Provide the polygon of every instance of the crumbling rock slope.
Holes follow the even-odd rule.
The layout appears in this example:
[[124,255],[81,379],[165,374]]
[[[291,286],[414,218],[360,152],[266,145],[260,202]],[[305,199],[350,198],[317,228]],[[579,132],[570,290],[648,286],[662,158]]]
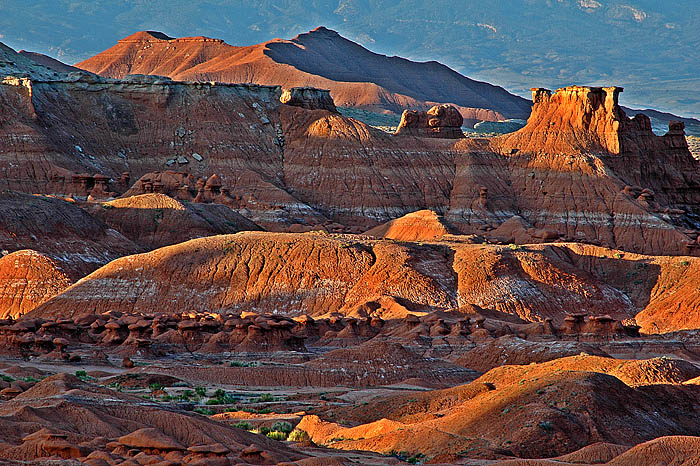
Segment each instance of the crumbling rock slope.
[[[606,442],[625,445],[636,444],[662,436],[684,434],[698,435],[698,428],[693,419],[700,407],[697,401],[697,389],[663,384],[669,382],[662,378],[662,385],[633,384],[610,374],[608,369],[588,369],[588,357],[582,356],[559,360],[559,368],[552,367],[550,363],[521,366],[504,366],[494,369],[468,385],[424,393],[397,396],[336,413],[340,417],[365,419],[363,424],[347,428],[311,415],[303,418],[298,428],[307,431],[314,441],[338,449],[363,449],[386,453],[399,448],[413,454],[420,452],[429,455],[477,453],[493,458],[504,452],[523,458],[553,457],[569,453],[596,442]],[[616,368],[618,362],[610,358],[609,368]]]
[[[615,321],[636,319],[644,332],[653,333],[696,327],[699,293],[694,284],[700,265],[696,258],[637,256],[603,248],[570,244],[547,244],[519,247],[473,244],[452,237],[427,244],[374,240],[361,236],[320,233],[291,234],[250,232],[196,239],[143,254],[118,259],[90,275],[33,311],[36,316],[77,315],[115,310],[123,312],[248,311],[320,316],[335,312],[357,316],[369,315],[403,317],[413,312],[456,310],[472,305],[516,316],[531,323],[550,319],[556,325],[564,325],[576,332],[584,330],[584,315],[592,315],[590,326],[602,328]],[[679,305],[669,307],[665,303],[671,295]]]
[[0,250],[12,252],[24,249],[30,249],[45,255],[61,267],[68,276],[75,280],[118,257],[142,251],[142,249],[115,230],[110,228],[73,203],[61,199],[45,196],[24,194],[10,191],[2,191],[0,195]]
[[42,303],[61,292],[71,284],[71,280],[56,262],[45,255],[31,250],[20,250],[0,257],[0,318],[16,318],[27,313]]
[[257,225],[226,206],[219,204],[196,204],[180,202],[163,194],[144,194],[111,201],[95,205],[92,211],[94,216],[144,248],[151,249],[178,243],[199,237],[247,231],[261,230]]

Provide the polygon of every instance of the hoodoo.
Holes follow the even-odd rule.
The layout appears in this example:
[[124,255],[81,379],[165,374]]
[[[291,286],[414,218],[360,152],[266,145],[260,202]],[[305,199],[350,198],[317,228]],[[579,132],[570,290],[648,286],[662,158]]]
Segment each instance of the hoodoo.
[[284,91],[280,99],[281,103],[311,110],[322,109],[337,113],[335,104],[329,90],[309,87],[294,87]]
[[455,139],[463,138],[464,134],[461,129],[464,119],[458,110],[454,107],[450,105],[434,106],[427,111],[423,112],[412,110],[405,110],[402,115],[400,123],[395,134],[407,134],[415,136],[424,137]]
[[655,136],[652,131],[649,117],[640,113],[630,120],[619,104],[619,96],[624,88],[614,86],[606,87],[568,86],[553,93],[550,89],[532,88],[533,109],[526,126],[519,131],[505,138],[504,148],[507,153],[523,152],[559,154],[580,153],[590,153],[598,155],[631,153],[640,149],[687,148],[683,131],[684,123],[674,122],[669,123],[669,133],[662,137]]

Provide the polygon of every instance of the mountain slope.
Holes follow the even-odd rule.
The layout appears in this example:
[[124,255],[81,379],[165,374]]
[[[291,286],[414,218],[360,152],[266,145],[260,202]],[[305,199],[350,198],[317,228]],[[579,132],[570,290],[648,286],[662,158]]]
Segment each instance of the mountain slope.
[[129,74],[150,74],[167,76],[178,80],[237,82],[251,82],[285,87],[310,86],[330,89],[336,105],[390,110],[399,112],[406,107],[427,108],[434,103],[451,103],[463,108],[464,118],[476,120],[493,120],[505,118],[526,118],[529,113],[529,102],[491,84],[472,80],[436,62],[419,63],[396,57],[388,57],[374,53],[328,29],[321,27],[288,41],[278,39],[246,47],[233,47],[220,40],[201,37],[171,38],[161,33],[142,31],[121,40],[113,47],[77,65],[81,68],[107,77],[122,78]]

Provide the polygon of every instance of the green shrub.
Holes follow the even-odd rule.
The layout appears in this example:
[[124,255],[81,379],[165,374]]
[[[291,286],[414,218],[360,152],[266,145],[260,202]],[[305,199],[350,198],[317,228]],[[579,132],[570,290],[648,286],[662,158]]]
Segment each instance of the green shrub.
[[215,414],[215,411],[211,409],[201,408],[196,408],[195,407],[194,412],[205,415],[210,416]]
[[231,362],[230,363],[230,367],[255,367],[259,366],[257,362],[249,362],[233,361]]
[[198,385],[195,389],[195,393],[199,396],[202,397],[206,396],[206,391],[205,387],[199,386]]
[[263,394],[259,397],[258,401],[261,402],[273,402],[275,401],[275,397],[273,395],[269,394]]
[[538,427],[547,432],[551,432],[553,428],[553,426],[551,422],[549,421],[543,421],[538,423]]
[[291,433],[293,429],[292,425],[288,422],[282,421],[277,421],[272,425],[271,429],[272,431],[276,431],[283,432],[287,434]]
[[2,380],[9,383],[14,382],[15,379],[9,376],[2,374],[0,374],[0,380]]
[[299,429],[294,429],[288,436],[287,440],[295,442],[306,442],[310,441],[310,438],[307,432],[304,431]]
[[162,384],[158,383],[153,383],[149,385],[149,390],[152,392],[160,390],[161,390],[165,387]]
[[268,433],[267,432],[266,436],[271,439],[279,441],[283,441],[287,440],[288,433],[277,431],[272,431]]
[[233,426],[232,427],[248,431],[252,430],[252,427],[250,423],[245,421],[242,421],[231,425]]
[[84,377],[87,377],[87,374],[85,370],[79,370],[75,372],[75,376],[80,378]]

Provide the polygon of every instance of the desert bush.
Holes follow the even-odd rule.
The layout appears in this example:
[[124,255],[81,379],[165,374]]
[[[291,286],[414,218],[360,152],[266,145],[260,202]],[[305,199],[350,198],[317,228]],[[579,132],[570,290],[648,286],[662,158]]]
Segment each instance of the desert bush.
[[231,425],[233,427],[248,431],[252,430],[252,428],[251,424],[245,421],[242,421]]
[[308,433],[302,430],[298,429],[293,429],[289,434],[287,438],[287,440],[295,442],[306,442],[310,440]]
[[287,440],[288,433],[277,431],[272,431],[268,433],[267,432],[266,436],[274,440],[283,441]]
[[274,431],[284,432],[287,434],[291,433],[293,429],[292,425],[288,422],[282,421],[277,421],[272,425],[271,430]]

